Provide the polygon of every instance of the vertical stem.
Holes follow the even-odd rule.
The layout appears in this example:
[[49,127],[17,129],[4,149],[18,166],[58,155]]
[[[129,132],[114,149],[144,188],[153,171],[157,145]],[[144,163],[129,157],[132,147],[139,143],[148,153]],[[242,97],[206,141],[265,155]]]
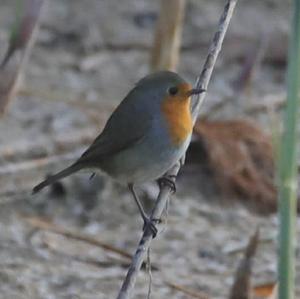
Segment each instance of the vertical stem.
[[185,0],[161,0],[161,5],[159,18],[157,24],[154,40],[153,48],[151,52],[151,57],[150,66],[152,71],[157,70],[171,70],[175,71],[177,66],[179,55],[181,40],[181,35],[184,15],[185,7]]
[[297,132],[297,124],[299,100],[300,72],[300,0],[294,0],[293,16],[289,48],[287,78],[287,104],[284,122],[284,130],[282,140],[279,168],[279,176],[280,182],[279,186],[280,226],[279,242],[280,249],[280,253],[278,266],[279,270],[279,299],[294,299],[295,271],[295,248],[296,230],[295,232],[296,220],[297,188]]

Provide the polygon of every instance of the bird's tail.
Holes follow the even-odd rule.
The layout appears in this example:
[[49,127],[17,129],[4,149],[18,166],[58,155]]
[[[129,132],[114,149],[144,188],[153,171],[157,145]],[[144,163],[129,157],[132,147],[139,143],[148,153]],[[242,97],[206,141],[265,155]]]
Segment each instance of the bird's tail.
[[50,176],[39,184],[34,187],[32,191],[32,194],[34,194],[38,192],[44,188],[45,187],[52,184],[58,180],[59,180],[70,175],[71,174],[80,170],[81,168],[82,170],[82,165],[75,163],[63,170],[54,175]]

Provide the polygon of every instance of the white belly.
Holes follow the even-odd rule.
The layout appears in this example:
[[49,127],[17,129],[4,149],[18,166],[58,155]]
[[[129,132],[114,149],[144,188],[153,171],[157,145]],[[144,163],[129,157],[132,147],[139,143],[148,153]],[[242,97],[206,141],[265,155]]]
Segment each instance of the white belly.
[[146,140],[131,147],[107,159],[103,165],[103,170],[109,174],[112,177],[122,183],[142,183],[148,181],[152,181],[159,178],[173,166],[182,156],[185,152],[190,142],[190,135],[185,142],[177,148],[169,146],[167,139],[165,144],[160,141],[159,144],[155,143],[150,143]]

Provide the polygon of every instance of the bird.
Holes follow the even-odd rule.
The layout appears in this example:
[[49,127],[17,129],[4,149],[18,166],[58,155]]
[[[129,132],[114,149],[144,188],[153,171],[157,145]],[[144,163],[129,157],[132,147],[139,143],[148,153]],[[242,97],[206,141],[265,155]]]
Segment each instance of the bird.
[[135,191],[134,185],[157,180],[162,182],[174,184],[174,182],[164,174],[183,156],[189,145],[191,138],[193,126],[191,111],[191,96],[205,92],[203,88],[195,88],[176,73],[169,71],[158,71],[146,76],[139,81],[121,102],[113,112],[106,123],[103,130],[76,162],[61,171],[48,177],[33,188],[33,193],[37,193],[45,187],[57,181],[83,169],[90,169],[94,172],[102,171],[120,183],[127,185],[132,194],[144,222],[144,228],[149,223],[155,237],[157,230],[154,224],[146,214],[142,205]]

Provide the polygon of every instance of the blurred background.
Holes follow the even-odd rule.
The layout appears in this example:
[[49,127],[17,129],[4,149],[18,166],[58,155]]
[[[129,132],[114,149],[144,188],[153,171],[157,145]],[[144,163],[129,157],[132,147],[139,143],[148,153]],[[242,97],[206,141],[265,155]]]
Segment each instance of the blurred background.
[[[66,0],[62,1],[22,0],[16,1],[0,0],[0,61],[5,58],[10,43],[16,50],[0,68],[0,224],[0,298],[10,299],[27,298],[113,298],[117,294],[129,263],[128,253],[133,253],[142,231],[140,216],[128,190],[104,176],[97,175],[92,180],[89,173],[76,174],[32,197],[31,189],[47,175],[61,169],[79,156],[100,132],[110,114],[136,82],[151,71],[168,68],[176,71],[193,84],[201,69],[225,2],[220,0],[174,0],[170,1],[122,0]],[[281,111],[285,104],[285,71],[290,15],[290,1],[269,0],[246,1],[240,0],[234,14],[206,96],[187,156],[187,164],[182,168],[178,181],[177,192],[169,202],[168,215],[161,227],[162,232],[152,244],[152,262],[160,268],[153,271],[152,298],[230,298],[230,290],[235,280],[235,272],[250,237],[259,226],[260,230],[257,252],[254,258],[251,278],[255,298],[270,298],[256,290],[260,287],[273,288],[276,284],[277,193],[274,161],[278,152],[277,143],[281,128]],[[139,187],[138,191],[146,207],[150,210],[158,191],[157,184],[151,183]],[[146,298],[149,281],[147,272],[142,271],[138,279],[135,298]],[[297,270],[299,283],[300,262],[298,258]],[[298,219],[298,240],[300,235],[300,223]],[[296,296],[300,296],[300,288],[298,284]]]

